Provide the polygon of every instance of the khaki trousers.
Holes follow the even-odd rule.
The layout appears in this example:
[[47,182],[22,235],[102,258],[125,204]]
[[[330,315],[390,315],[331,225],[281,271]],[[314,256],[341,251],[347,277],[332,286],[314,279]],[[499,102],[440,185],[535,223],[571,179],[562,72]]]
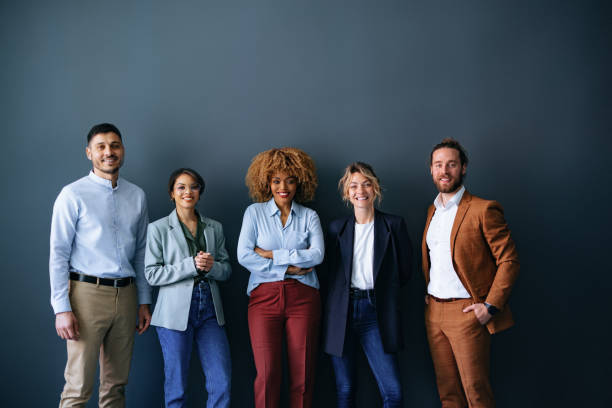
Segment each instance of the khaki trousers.
[[493,395],[489,380],[490,348],[490,335],[486,328],[479,323],[472,311],[465,313],[461,310],[474,303],[472,299],[464,299],[448,302],[438,302],[430,297],[429,302],[425,309],[426,330],[434,366],[439,394],[443,408],[465,408],[467,404],[471,408],[491,408],[495,406]]
[[125,386],[128,380],[137,316],[137,292],[134,284],[121,288],[117,288],[70,280],[70,303],[79,325],[80,340],[67,340],[67,362],[65,372],[65,385],[61,395],[60,408],[75,407],[84,407],[92,394],[98,359],[100,366],[99,407],[112,408],[125,406]]

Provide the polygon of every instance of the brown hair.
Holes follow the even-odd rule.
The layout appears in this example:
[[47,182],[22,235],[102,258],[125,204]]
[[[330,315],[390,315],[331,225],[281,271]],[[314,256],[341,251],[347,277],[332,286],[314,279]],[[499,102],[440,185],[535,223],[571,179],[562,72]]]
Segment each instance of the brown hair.
[[258,154],[253,158],[246,175],[245,182],[249,190],[249,194],[253,201],[258,202],[264,202],[273,197],[269,185],[271,176],[275,173],[280,172],[286,173],[297,178],[298,186],[296,193],[295,200],[300,203],[310,201],[314,199],[314,194],[318,184],[314,162],[310,156],[300,149],[289,147],[271,149]]
[[371,165],[363,162],[354,162],[346,167],[343,175],[337,184],[342,197],[342,198],[348,206],[350,201],[348,192],[350,184],[351,175],[358,172],[368,179],[372,184],[374,190],[375,196],[374,202],[378,204],[382,201],[382,193],[379,180],[374,171]]
[[441,142],[434,146],[430,154],[429,164],[431,167],[433,158],[433,153],[437,150],[443,148],[451,148],[456,150],[459,152],[459,156],[460,162],[462,166],[468,164],[468,158],[465,149],[461,146],[459,142],[451,138],[444,138]]
[[194,170],[189,168],[179,168],[171,173],[168,184],[168,192],[172,200],[172,194],[174,187],[176,181],[180,175],[185,174],[189,175],[194,178],[201,187],[200,190],[200,198],[201,198],[205,188],[205,182],[201,175]]

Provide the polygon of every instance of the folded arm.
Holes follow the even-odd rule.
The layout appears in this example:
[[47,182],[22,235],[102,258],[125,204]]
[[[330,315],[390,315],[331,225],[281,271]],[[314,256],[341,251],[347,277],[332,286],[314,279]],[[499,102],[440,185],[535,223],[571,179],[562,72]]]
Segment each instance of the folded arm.
[[282,265],[287,266],[291,265],[303,268],[311,268],[322,263],[324,256],[324,238],[318,215],[312,211],[307,227],[310,246],[306,249],[277,249],[273,250],[273,261],[274,265]]
[[237,247],[237,254],[238,262],[253,274],[260,277],[265,280],[275,279],[280,280],[284,279],[285,274],[288,265],[275,265],[272,259],[268,259],[256,253],[255,251],[257,236],[257,227],[255,221],[252,207],[249,207],[245,212]]

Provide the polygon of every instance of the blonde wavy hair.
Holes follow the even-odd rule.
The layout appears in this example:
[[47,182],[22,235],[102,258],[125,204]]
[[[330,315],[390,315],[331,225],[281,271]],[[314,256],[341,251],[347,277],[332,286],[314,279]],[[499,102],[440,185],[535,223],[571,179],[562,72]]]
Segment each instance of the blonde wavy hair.
[[256,202],[264,202],[273,197],[269,186],[272,175],[278,172],[282,172],[297,178],[298,186],[294,200],[301,203],[312,201],[318,184],[314,162],[310,156],[299,148],[283,147],[271,149],[260,153],[253,158],[246,175],[245,182],[249,190],[249,194],[252,200]]
[[382,191],[379,180],[374,171],[371,165],[363,162],[353,162],[346,167],[343,175],[338,183],[338,188],[345,203],[348,207],[350,204],[349,191],[351,176],[355,173],[360,173],[372,183],[375,196],[374,203],[379,205],[382,200]]

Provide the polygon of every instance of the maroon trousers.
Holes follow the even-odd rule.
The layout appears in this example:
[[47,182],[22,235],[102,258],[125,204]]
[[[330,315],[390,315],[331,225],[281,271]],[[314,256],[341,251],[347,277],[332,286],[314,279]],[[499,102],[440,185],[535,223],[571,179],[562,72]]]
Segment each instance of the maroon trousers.
[[319,291],[294,279],[288,279],[283,281],[263,283],[251,292],[248,310],[249,330],[257,374],[254,384],[255,404],[256,408],[275,408],[279,406],[282,364],[282,335],[286,335],[286,339],[290,377],[290,406],[294,408],[311,406],[312,400],[317,352],[321,306]]

